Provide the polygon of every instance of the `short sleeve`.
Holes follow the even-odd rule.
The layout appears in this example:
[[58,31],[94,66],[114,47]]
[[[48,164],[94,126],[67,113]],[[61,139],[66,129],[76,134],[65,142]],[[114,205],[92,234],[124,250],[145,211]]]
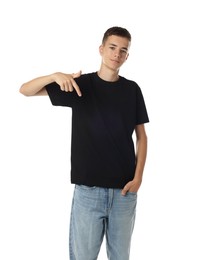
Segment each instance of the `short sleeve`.
[[75,91],[71,92],[66,92],[61,90],[59,85],[55,82],[54,82],[45,86],[46,90],[48,94],[52,104],[55,106],[63,106],[72,107],[76,99],[77,95]]
[[137,87],[136,96],[136,107],[137,105],[136,110],[136,125],[147,123],[149,122],[149,119],[146,106],[144,98],[141,90],[139,86]]

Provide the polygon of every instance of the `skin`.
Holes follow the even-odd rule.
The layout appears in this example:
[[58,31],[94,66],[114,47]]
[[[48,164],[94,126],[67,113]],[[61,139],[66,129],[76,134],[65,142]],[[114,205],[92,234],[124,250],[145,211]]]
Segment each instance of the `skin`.
[[[129,51],[130,43],[127,38],[120,37],[115,35],[110,35],[107,39],[99,48],[99,52],[101,56],[101,63],[100,68],[97,73],[100,78],[106,81],[117,81],[119,77],[119,71],[121,67],[125,62],[129,56]],[[80,99],[82,95],[79,87],[76,83],[75,78],[80,77],[81,71],[71,74],[66,74],[61,72],[57,72],[49,75],[39,77],[32,80],[23,84],[20,89],[20,93],[26,96],[48,95],[45,86],[50,83],[55,82],[59,85],[61,90],[68,92],[76,91]],[[136,168],[135,175],[134,179],[126,184],[123,188],[121,192],[123,196],[128,192],[138,192],[142,182],[143,172],[145,164],[147,152],[147,137],[145,129],[144,124],[140,124],[135,126],[136,142]]]

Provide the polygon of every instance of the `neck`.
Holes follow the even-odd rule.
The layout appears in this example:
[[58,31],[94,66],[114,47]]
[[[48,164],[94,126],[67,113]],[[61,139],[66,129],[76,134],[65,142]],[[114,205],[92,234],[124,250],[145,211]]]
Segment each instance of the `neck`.
[[105,70],[105,72],[100,69],[97,73],[100,78],[106,81],[114,82],[118,80],[119,78],[118,71],[116,72],[112,71],[114,72],[108,72],[110,71],[106,72]]

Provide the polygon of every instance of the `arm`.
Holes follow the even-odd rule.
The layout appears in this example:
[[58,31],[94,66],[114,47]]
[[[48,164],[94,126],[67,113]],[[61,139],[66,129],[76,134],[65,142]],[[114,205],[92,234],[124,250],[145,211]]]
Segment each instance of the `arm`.
[[147,151],[147,137],[144,125],[142,123],[141,125],[137,125],[135,129],[137,141],[136,139],[136,167],[134,179],[126,184],[122,191],[122,195],[125,195],[128,191],[133,192],[137,192],[140,187],[142,180],[145,163],[146,159]]
[[61,90],[64,91],[69,92],[73,91],[74,88],[78,95],[79,96],[81,96],[81,92],[78,85],[76,83],[74,79],[75,78],[79,77],[81,75],[81,71],[77,72],[79,73],[67,74],[61,73],[59,72],[45,76],[41,76],[23,84],[20,88],[20,93],[26,96],[46,95],[47,95],[47,90],[46,92],[45,86],[50,83],[55,82],[59,85]]

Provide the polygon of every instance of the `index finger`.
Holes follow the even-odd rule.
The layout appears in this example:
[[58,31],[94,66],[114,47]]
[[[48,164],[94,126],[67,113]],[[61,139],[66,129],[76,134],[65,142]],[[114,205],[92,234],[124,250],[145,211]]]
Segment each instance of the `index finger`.
[[73,87],[77,93],[79,97],[80,96],[81,98],[82,94],[79,87],[75,81],[76,80],[72,80],[72,83]]

